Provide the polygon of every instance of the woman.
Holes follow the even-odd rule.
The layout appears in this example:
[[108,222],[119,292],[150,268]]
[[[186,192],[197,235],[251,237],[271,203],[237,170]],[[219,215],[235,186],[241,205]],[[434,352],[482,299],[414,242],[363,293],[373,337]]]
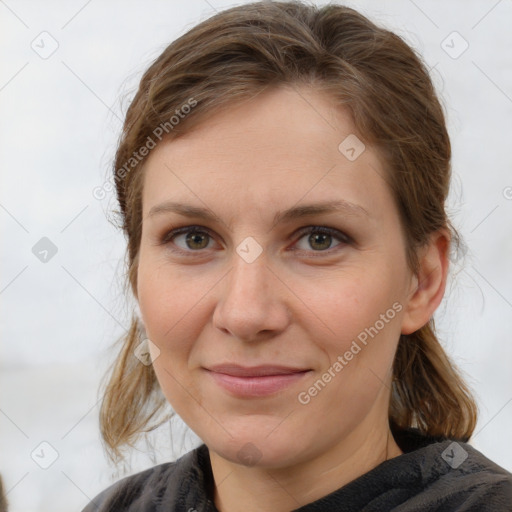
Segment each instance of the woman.
[[444,294],[450,250],[459,239],[444,210],[450,179],[450,144],[442,110],[424,64],[405,42],[349,8],[335,5],[317,8],[294,2],[258,2],[221,12],[174,41],[147,70],[128,111],[116,157],[114,178],[128,245],[129,282],[140,308],[126,337],[106,389],[101,414],[102,435],[113,459],[122,457],[122,448],[163,421],[167,401],[204,443],[178,460],[125,478],[96,497],[85,510],[268,511],[453,511],[512,510],[512,475],[467,444],[476,425],[476,406],[468,388],[438,342],[432,317]]

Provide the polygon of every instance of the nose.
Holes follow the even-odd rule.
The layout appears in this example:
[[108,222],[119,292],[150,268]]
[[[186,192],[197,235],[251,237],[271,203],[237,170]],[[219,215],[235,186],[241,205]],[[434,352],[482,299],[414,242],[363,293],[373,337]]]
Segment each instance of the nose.
[[243,341],[251,342],[268,339],[276,336],[284,331],[290,323],[290,309],[286,302],[286,294],[282,283],[276,278],[275,273],[267,267],[266,258],[261,256],[254,262],[248,263],[235,254],[234,259],[234,266],[223,281],[219,299],[216,305],[213,317],[213,326]]

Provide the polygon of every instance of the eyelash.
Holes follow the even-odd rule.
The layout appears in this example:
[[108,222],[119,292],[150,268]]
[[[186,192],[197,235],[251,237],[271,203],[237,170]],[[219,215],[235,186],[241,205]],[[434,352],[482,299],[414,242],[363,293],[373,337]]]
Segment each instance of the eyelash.
[[[353,243],[353,239],[346,234],[336,229],[325,226],[307,226],[300,229],[294,234],[293,238],[297,238],[297,242],[302,239],[305,235],[318,234],[328,235],[340,242],[340,244],[324,250],[314,250],[306,251],[302,249],[292,249],[293,251],[314,253],[316,255],[330,254],[342,245],[348,245]],[[197,225],[189,225],[172,230],[166,233],[162,238],[160,244],[167,245],[176,237],[181,234],[192,233],[206,233],[209,237],[214,238],[212,232],[207,228]],[[189,250],[185,250],[175,246],[172,251],[183,255],[190,256],[195,254],[198,256],[207,249]]]

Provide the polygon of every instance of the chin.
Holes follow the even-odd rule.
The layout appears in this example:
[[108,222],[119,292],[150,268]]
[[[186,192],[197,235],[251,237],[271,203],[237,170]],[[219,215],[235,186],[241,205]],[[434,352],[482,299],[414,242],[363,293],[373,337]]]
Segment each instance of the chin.
[[306,452],[304,444],[300,437],[284,430],[279,435],[274,431],[269,437],[266,429],[254,429],[254,434],[235,432],[232,437],[225,435],[220,439],[215,437],[203,440],[209,449],[221,457],[233,463],[248,467],[272,468],[276,469],[299,463],[301,458],[306,457]]

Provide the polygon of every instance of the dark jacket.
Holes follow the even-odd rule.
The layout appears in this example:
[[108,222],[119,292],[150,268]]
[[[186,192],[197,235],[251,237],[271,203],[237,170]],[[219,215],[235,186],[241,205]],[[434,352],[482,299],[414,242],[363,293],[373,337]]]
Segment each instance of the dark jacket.
[[[426,437],[411,429],[393,434],[404,454],[386,461],[330,494],[314,502],[298,508],[296,512],[385,512],[389,511],[404,512],[436,511],[443,512],[512,512],[512,474],[497,465],[466,443]],[[172,463],[165,463],[121,480],[101,493],[85,508],[82,512],[173,512],[218,512],[213,503],[213,480],[208,449],[204,444]]]

